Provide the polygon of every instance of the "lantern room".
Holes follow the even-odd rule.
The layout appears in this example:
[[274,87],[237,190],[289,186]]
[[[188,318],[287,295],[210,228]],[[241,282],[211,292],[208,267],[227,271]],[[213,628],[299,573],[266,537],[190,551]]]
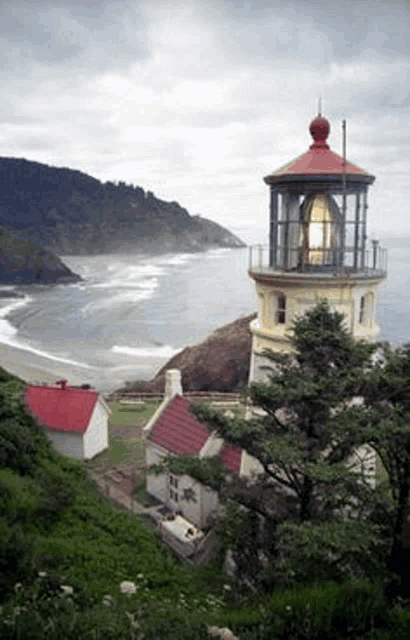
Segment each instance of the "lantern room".
[[255,282],[258,302],[258,317],[251,325],[253,341],[250,379],[255,379],[255,357],[267,348],[284,351],[290,350],[289,333],[293,319],[325,297],[332,307],[344,313],[347,325],[355,336],[373,340],[380,331],[376,321],[378,286],[387,275],[387,255],[375,239],[367,246],[368,191],[376,177],[346,159],[346,146],[344,140],[342,156],[333,152],[327,142],[331,130],[328,120],[319,114],[310,124],[309,130],[313,140],[307,151],[264,178],[270,190],[268,244],[250,248],[249,274]]
[[307,152],[264,178],[270,189],[269,265],[282,270],[312,271],[355,272],[369,268],[385,269],[385,256],[378,246],[372,249],[372,255],[367,254],[366,239],[368,187],[376,178],[332,151],[327,142],[331,127],[325,118],[318,116],[309,124],[313,142]]

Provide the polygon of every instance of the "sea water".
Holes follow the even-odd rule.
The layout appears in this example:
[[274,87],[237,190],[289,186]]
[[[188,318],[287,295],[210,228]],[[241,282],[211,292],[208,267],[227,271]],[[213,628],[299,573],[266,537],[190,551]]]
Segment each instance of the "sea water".
[[[128,381],[151,378],[159,367],[180,350],[204,339],[216,328],[254,311],[256,304],[253,281],[248,276],[248,249],[214,249],[198,253],[147,255],[130,252],[95,256],[63,256],[64,263],[83,278],[82,282],[67,285],[6,287],[24,295],[22,299],[3,299],[0,311],[0,342],[24,350],[24,363],[68,379],[71,384],[89,383],[105,393],[118,388]],[[410,296],[409,292],[410,264],[410,238],[388,239],[381,243],[389,248],[389,275],[381,289],[379,309],[380,338],[396,345],[410,341]]]

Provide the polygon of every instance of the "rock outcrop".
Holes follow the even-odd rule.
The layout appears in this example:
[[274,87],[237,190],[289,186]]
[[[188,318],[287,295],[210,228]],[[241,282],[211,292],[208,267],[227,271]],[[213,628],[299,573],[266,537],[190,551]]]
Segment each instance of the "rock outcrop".
[[104,183],[84,173],[66,168],[58,168],[22,159],[2,157],[0,161],[0,221],[18,231],[24,230],[37,245],[60,255],[80,254],[87,255],[137,249],[156,252],[202,250],[212,246],[233,247],[245,246],[241,240],[219,225],[199,217],[193,217],[176,202],[165,202],[155,197],[153,193],[137,186],[108,182]]
[[218,391],[222,392],[237,391],[245,387],[248,381],[251,349],[251,335],[248,324],[257,316],[253,314],[241,318],[216,330],[203,342],[198,345],[187,347],[170,359],[151,381],[137,381],[129,383],[122,391],[137,390],[147,392],[164,392],[165,386],[165,372],[169,369],[177,369],[181,370],[182,384],[184,391]]
[[59,258],[48,251],[37,246],[22,232],[18,233],[0,224],[0,284],[40,284],[69,283],[81,281],[81,277],[70,270]]

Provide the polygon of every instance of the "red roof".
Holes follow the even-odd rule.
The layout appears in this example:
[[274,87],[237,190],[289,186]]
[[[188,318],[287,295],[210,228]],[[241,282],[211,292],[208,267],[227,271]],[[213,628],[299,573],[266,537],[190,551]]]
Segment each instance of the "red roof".
[[219,456],[224,467],[228,470],[235,473],[239,474],[241,468],[242,450],[226,442],[224,442]]
[[[148,438],[153,443],[163,447],[172,453],[179,455],[198,455],[210,436],[206,426],[199,422],[190,410],[188,401],[183,397],[176,395],[161,414],[149,433]],[[241,464],[241,450],[229,444],[224,442],[219,456],[224,467],[230,471],[239,473]]]
[[200,423],[189,409],[189,402],[185,399],[177,394],[168,405],[155,423],[148,436],[149,440],[175,454],[185,454],[194,455],[199,453],[209,437],[209,433],[204,425]]
[[39,386],[28,385],[25,397],[26,406],[39,423],[51,430],[84,434],[89,424],[95,406],[98,399],[98,393],[93,390],[86,390],[70,387],[64,385],[60,386],[43,385]]
[[330,126],[327,120],[320,116],[312,121],[310,128],[310,132],[314,140],[308,151],[284,165],[265,178],[265,181],[269,183],[286,176],[292,176],[335,175],[351,174],[374,179],[365,170],[346,160],[346,165],[344,170],[343,157],[331,151],[326,141],[328,135],[330,131]]

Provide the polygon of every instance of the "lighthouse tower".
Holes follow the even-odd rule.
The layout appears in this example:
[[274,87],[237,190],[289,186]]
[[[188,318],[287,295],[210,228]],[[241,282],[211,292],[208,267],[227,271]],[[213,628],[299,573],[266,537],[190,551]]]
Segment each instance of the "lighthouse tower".
[[269,246],[260,245],[250,248],[249,274],[255,283],[258,302],[258,317],[251,323],[252,345],[250,382],[264,380],[263,365],[267,364],[262,354],[265,349],[286,352],[291,350],[289,336],[292,320],[323,299],[327,299],[332,309],[344,313],[348,330],[356,337],[373,341],[379,333],[376,317],[379,287],[387,274],[387,251],[380,248],[376,240],[368,247],[366,234],[368,188],[376,178],[345,159],[345,149],[342,157],[331,151],[327,141],[331,125],[319,114],[311,123],[309,128],[313,141],[308,151],[264,178],[270,189],[270,213]]

